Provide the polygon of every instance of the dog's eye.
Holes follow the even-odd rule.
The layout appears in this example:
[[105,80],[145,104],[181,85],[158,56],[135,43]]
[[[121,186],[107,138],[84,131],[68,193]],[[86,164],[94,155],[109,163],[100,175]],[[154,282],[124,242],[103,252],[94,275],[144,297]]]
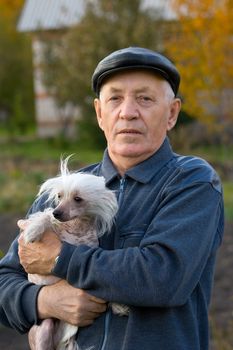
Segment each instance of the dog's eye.
[[62,195],[61,197],[61,194],[58,194],[57,197],[59,199],[61,199]]
[[82,200],[82,198],[77,196],[76,198],[75,196],[74,200],[77,202],[81,202]]

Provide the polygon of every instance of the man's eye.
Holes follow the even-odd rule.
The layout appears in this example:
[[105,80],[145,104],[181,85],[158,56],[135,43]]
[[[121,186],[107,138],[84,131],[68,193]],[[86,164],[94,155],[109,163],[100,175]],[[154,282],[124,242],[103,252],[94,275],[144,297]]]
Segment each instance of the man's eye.
[[111,101],[117,101],[121,98],[120,97],[115,95],[113,96],[112,96],[108,99]]
[[141,95],[137,97],[137,99],[138,103],[142,106],[146,106],[144,107],[150,106],[152,105],[154,101],[153,98],[147,95]]
[[149,101],[153,101],[152,100],[149,96],[141,96],[138,98],[142,101],[146,101],[145,102]]
[[83,199],[81,197],[77,196],[73,198],[75,199],[74,200],[77,202],[81,202]]

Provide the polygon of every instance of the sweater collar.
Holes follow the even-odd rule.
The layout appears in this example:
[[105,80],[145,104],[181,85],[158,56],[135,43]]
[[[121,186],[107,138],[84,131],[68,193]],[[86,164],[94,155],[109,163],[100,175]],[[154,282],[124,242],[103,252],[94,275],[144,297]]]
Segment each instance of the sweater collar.
[[[125,176],[133,179],[139,182],[144,183],[149,182],[156,173],[173,157],[173,154],[168,138],[166,137],[162,145],[157,152],[155,152],[152,156],[135,166],[126,171]],[[120,177],[117,171],[109,156],[107,148],[104,153],[103,160],[101,164],[101,174],[105,177],[107,186],[114,178]]]

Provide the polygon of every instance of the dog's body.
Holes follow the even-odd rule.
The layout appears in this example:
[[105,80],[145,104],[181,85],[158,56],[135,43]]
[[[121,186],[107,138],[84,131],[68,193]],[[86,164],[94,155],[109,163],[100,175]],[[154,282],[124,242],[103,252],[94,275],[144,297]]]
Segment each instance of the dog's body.
[[[40,240],[44,232],[49,229],[54,231],[62,240],[74,245],[85,244],[91,246],[98,246],[98,237],[111,229],[116,212],[118,208],[116,198],[114,193],[105,187],[105,183],[104,178],[89,174],[83,173],[70,173],[67,167],[68,158],[61,162],[61,175],[48,180],[42,185],[38,195],[45,193],[48,195],[48,200],[54,202],[55,208],[49,208],[42,212],[35,213],[29,217],[27,226],[24,232],[24,238],[27,243]],[[72,350],[77,349],[77,345],[75,341],[75,336],[77,332],[77,327],[61,321],[44,320],[40,326],[37,338],[36,350],[49,350],[53,349],[60,350]],[[29,275],[28,277],[31,282],[42,285],[50,285],[60,280],[54,276]],[[120,315],[124,315],[128,313],[128,309],[125,305],[112,304],[112,308],[114,312]]]

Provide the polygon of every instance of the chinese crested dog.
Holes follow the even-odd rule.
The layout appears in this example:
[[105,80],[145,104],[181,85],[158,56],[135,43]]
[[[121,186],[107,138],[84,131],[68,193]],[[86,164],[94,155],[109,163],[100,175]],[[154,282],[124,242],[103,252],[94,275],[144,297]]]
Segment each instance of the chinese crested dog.
[[[37,212],[28,217],[28,224],[24,231],[24,238],[27,243],[40,240],[44,232],[49,229],[54,231],[58,235],[60,239],[74,245],[85,244],[94,247],[98,246],[98,237],[110,231],[116,214],[118,209],[117,201],[114,192],[105,187],[105,178],[85,173],[70,173],[67,166],[69,157],[61,161],[61,172],[59,176],[47,180],[41,187],[39,191],[38,196],[43,194],[47,195],[49,203],[53,204],[42,212]],[[41,325],[35,327],[40,327],[39,338],[36,339],[36,350],[50,350],[52,343],[52,348],[59,350],[72,350],[77,349],[77,344],[75,338],[78,328],[62,321],[48,319],[43,321]],[[59,278],[52,276],[45,276],[29,274],[28,279],[35,284],[49,285],[57,282]],[[128,309],[125,305],[111,304],[114,313],[124,315],[128,313]]]

